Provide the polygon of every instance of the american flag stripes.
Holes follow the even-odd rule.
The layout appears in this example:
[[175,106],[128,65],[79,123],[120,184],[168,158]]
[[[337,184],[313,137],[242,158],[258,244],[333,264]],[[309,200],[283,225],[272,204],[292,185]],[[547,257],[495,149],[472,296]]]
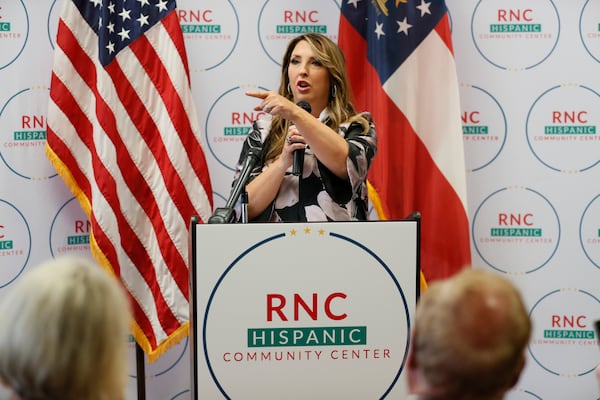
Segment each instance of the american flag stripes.
[[382,219],[403,219],[416,210],[421,213],[421,267],[426,279],[433,280],[446,277],[470,264],[470,248],[466,198],[466,181],[458,85],[447,10],[444,0],[343,0],[340,22],[339,44],[346,56],[349,74],[357,108],[372,111],[379,139],[378,153],[370,170],[369,181],[373,188],[374,202]]
[[187,245],[189,219],[195,215],[206,221],[212,212],[212,190],[204,154],[197,136],[199,129],[192,97],[183,38],[173,0],[66,0],[59,23],[50,92],[47,129],[47,154],[61,176],[75,195],[91,220],[92,231],[90,242],[95,258],[120,278],[130,295],[134,312],[134,336],[152,361],[171,345],[186,335],[189,327]]

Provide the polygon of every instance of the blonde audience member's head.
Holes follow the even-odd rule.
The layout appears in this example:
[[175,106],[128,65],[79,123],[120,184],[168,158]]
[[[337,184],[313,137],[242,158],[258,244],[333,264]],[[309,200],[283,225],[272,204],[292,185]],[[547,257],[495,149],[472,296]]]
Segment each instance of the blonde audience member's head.
[[130,315],[128,301],[120,284],[97,265],[87,260],[67,257],[56,259],[34,268],[24,276],[0,298],[0,381],[12,391],[19,400],[115,400],[123,398],[127,375],[127,335]]

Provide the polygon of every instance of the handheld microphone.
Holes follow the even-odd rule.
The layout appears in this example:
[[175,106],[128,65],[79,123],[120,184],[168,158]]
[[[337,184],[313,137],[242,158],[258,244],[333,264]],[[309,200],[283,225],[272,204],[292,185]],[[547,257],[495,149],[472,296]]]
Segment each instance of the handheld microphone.
[[[304,159],[304,149],[297,149],[299,150],[294,150],[293,155],[293,164],[292,171],[293,175],[299,176],[302,174]],[[304,101],[300,101],[296,104],[309,113],[311,113],[311,108],[310,104]]]

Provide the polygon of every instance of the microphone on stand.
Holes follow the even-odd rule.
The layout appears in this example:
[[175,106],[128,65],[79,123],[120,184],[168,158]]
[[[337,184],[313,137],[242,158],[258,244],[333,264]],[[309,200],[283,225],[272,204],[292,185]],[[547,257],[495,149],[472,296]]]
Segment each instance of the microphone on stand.
[[[293,155],[293,164],[292,171],[293,175],[299,176],[302,174],[304,159],[304,155],[305,149],[297,149],[299,150],[294,150]],[[311,107],[309,103],[304,101],[300,101],[296,104],[309,113],[311,113]]]
[[258,150],[251,148],[249,151],[237,181],[231,192],[229,197],[224,207],[217,208],[208,220],[208,224],[218,224],[235,223],[235,212],[234,207],[238,199],[242,196],[242,222],[244,223],[248,222],[247,217],[248,196],[245,188],[251,173],[255,165],[259,162],[260,154]]

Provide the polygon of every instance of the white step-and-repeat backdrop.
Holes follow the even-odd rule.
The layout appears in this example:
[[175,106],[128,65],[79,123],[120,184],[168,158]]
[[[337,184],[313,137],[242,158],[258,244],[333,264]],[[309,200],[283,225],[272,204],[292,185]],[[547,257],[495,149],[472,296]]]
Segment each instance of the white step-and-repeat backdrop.
[[[597,387],[592,371],[600,356],[592,321],[600,318],[600,134],[600,0],[448,0],[461,92],[473,261],[477,265],[506,275],[522,289],[535,325],[526,369],[517,387],[509,394],[509,400],[598,399]],[[43,260],[66,252],[89,256],[89,222],[44,155],[46,113],[55,34],[61,6],[61,0],[0,0],[0,296],[27,270]],[[277,88],[280,60],[287,41],[301,29],[315,29],[337,39],[340,0],[178,0],[180,19],[187,45],[193,89],[217,206],[224,205],[241,143],[255,115],[252,110],[256,101],[243,95],[248,88]],[[147,368],[147,399],[190,399],[189,342],[184,340]],[[133,348],[128,400],[137,398]]]

